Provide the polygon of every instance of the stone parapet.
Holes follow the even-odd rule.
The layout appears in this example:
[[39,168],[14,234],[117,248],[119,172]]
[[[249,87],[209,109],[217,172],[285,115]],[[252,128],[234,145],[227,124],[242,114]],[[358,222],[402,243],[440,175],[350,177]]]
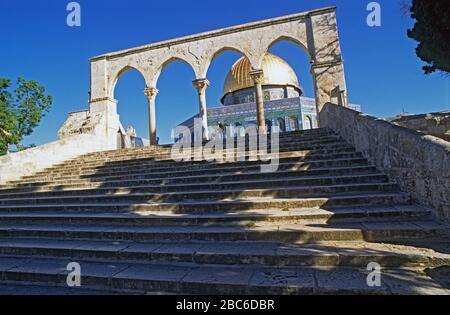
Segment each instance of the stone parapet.
[[328,128],[336,132],[346,141],[352,145],[381,170],[385,172],[391,179],[398,183],[402,190],[409,192],[416,202],[433,209],[434,216],[444,221],[450,222],[450,143],[435,137],[431,136],[390,123],[384,120],[369,116],[335,104],[327,103],[318,115],[322,127]]

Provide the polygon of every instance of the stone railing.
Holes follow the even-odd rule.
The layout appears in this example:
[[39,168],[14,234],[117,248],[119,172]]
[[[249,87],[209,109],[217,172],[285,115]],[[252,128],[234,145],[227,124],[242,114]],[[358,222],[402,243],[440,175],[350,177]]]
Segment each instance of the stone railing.
[[414,201],[432,209],[435,216],[443,221],[450,222],[450,143],[441,139],[399,126],[377,118],[369,116],[335,104],[328,103],[324,106],[319,115],[321,127],[328,128],[336,132],[346,141],[352,145],[381,170],[387,174],[389,178],[397,183],[403,191],[410,193]]

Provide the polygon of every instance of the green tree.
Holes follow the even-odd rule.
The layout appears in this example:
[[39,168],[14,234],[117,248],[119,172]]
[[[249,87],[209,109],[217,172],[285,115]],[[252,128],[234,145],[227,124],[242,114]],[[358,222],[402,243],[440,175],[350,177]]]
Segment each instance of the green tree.
[[411,13],[411,17],[416,20],[414,27],[408,31],[408,36],[413,39],[419,42],[416,51],[417,56],[428,64],[422,68],[427,75],[438,70],[449,73],[450,71],[450,0],[412,0]]
[[10,109],[10,106],[12,97],[8,90],[11,84],[9,80],[0,78],[0,155],[4,154],[7,150],[9,145],[14,141],[12,132],[15,130],[15,118],[13,113]]
[[52,103],[52,97],[45,94],[45,88],[41,86],[35,81],[27,81],[22,78],[18,78],[17,83],[17,87],[12,95],[9,91],[11,87],[11,80],[0,78],[0,155],[5,154],[10,145],[15,145],[18,151],[22,149],[21,144],[23,138],[31,134],[51,107]]

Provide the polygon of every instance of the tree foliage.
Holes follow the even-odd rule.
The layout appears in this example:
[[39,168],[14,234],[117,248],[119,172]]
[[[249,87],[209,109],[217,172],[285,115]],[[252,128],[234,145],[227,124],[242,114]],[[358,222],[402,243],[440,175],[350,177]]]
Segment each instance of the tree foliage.
[[11,81],[0,77],[0,155],[5,154],[10,145],[15,145],[18,151],[22,149],[21,144],[24,137],[29,136],[38,125],[47,112],[50,110],[52,103],[52,97],[45,94],[45,88],[35,81],[28,81],[22,78],[17,78],[17,86],[13,93],[10,92],[11,86]]
[[419,42],[418,46],[416,50],[417,56],[428,64],[422,68],[426,74],[440,70],[444,72],[450,72],[450,0],[412,0],[411,13],[412,18],[416,20],[414,27],[408,31],[408,36],[413,39]]
[[10,106],[12,97],[8,90],[10,86],[10,80],[0,78],[0,155],[5,153],[10,143],[14,143],[12,131],[15,130],[15,121],[13,113],[10,109]]

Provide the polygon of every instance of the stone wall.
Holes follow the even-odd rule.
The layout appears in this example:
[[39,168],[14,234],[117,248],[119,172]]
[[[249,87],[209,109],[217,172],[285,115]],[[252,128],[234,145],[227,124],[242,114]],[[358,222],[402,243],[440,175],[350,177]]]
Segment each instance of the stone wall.
[[433,113],[398,117],[388,120],[406,128],[420,131],[426,134],[432,135],[443,139],[450,142],[450,112],[439,112],[437,113]]
[[16,180],[23,176],[30,175],[36,172],[41,171],[53,165],[76,157],[83,154],[99,151],[103,151],[108,149],[107,144],[104,139],[95,135],[87,134],[79,134],[47,144],[32,148],[19,152],[0,157],[0,184],[5,184],[7,181]]
[[380,169],[386,173],[390,179],[398,183],[402,190],[410,193],[416,202],[433,209],[435,216],[444,221],[450,222],[450,143],[441,139],[396,125],[381,119],[369,116],[335,104],[327,103],[319,114],[320,127],[330,128],[335,131],[345,140],[352,145]]

